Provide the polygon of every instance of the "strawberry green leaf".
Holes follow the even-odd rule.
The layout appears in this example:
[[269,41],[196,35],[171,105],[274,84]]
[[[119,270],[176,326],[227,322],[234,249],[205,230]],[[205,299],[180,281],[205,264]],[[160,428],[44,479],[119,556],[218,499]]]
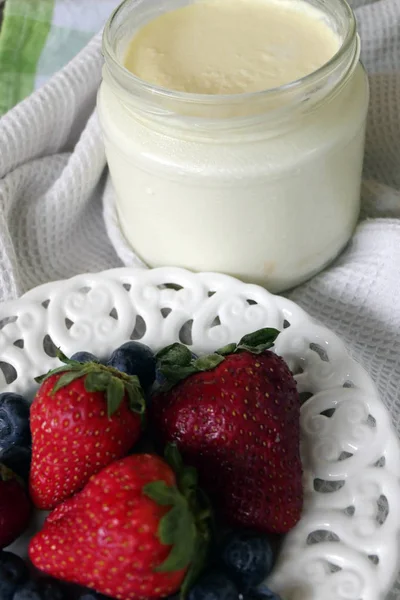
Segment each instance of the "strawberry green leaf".
[[158,536],[161,542],[165,545],[173,545],[176,540],[176,532],[180,522],[182,510],[180,506],[176,505],[171,509],[163,519],[161,519],[158,530]]
[[107,399],[107,403],[108,415],[110,417],[118,411],[123,400],[125,392],[125,388],[124,384],[122,380],[116,377],[111,377],[107,386],[106,395]]
[[56,355],[59,360],[65,364],[75,365],[79,365],[82,366],[80,362],[72,360],[65,355],[61,350],[60,348],[57,348],[56,353]]
[[[172,549],[164,562],[156,568],[156,572],[174,572],[185,568],[192,562],[197,534],[197,532],[194,519],[184,498],[181,496],[181,501],[170,511],[165,515],[161,521],[158,533],[161,543],[168,545],[172,545]],[[169,533],[164,539],[163,536],[165,532]]]
[[195,373],[211,370],[217,366],[224,360],[223,357],[216,354],[212,354],[193,360],[190,355],[190,362],[186,365],[173,363],[168,360],[165,363],[163,359],[161,359],[158,365],[161,372],[167,380],[169,384],[173,385]]
[[173,470],[178,477],[183,470],[184,466],[183,461],[177,446],[175,443],[169,443],[166,447],[164,452],[164,456],[166,460],[169,465]]
[[191,361],[192,357],[190,350],[182,344],[178,343],[175,343],[171,345],[166,347],[157,353],[156,358],[158,361],[162,361],[163,364],[167,364],[185,366],[189,365]]
[[[155,571],[161,573],[171,572],[175,572],[184,569],[189,565],[193,555],[193,545],[189,539],[188,530],[186,533],[186,537],[188,541],[181,544],[175,544],[172,549],[166,560],[159,566],[155,568]],[[185,522],[182,520],[180,521],[183,523]]]
[[60,373],[64,373],[70,371],[76,370],[75,367],[71,366],[67,366],[63,365],[63,366],[57,368],[39,376],[35,378],[35,380],[38,384],[42,383],[51,376]]
[[89,371],[86,376],[84,384],[85,388],[88,392],[101,392],[106,390],[111,380],[112,376],[107,372],[103,372]]
[[163,364],[159,367],[161,372],[167,380],[169,384],[173,385],[186,378],[191,375],[199,372],[195,367],[191,365],[187,366]]
[[245,335],[240,341],[237,347],[236,351],[245,350],[257,354],[261,353],[273,346],[280,332],[276,329],[272,328],[264,328],[249,334]]
[[217,353],[203,356],[195,360],[193,364],[197,371],[207,371],[211,370],[215,368],[224,361],[224,357],[219,355]]
[[61,350],[59,347],[56,352],[56,355],[58,359],[66,365],[69,365],[80,368],[89,366],[93,364],[99,364],[99,363],[98,359],[94,359],[92,363],[85,363],[83,364],[80,362],[67,357]]
[[179,489],[184,496],[188,498],[192,491],[196,491],[198,482],[198,478],[196,468],[189,466],[185,466],[178,448],[175,443],[169,443],[166,447],[164,453],[165,460],[173,470],[176,475]]
[[170,444],[165,451],[166,459],[183,480],[179,488],[168,486],[165,481],[158,481],[147,484],[143,489],[143,493],[162,506],[171,506],[170,510],[164,515],[159,524],[157,535],[161,543],[172,548],[165,561],[155,568],[155,572],[174,572],[188,568],[186,590],[202,571],[207,556],[210,539],[211,510],[209,506],[208,498],[196,492],[197,472],[191,467],[185,467],[175,444]]
[[192,355],[188,348],[182,344],[176,343],[163,349],[156,354],[157,366],[166,379],[169,387],[197,372],[198,370],[193,363]]
[[51,393],[54,394],[74,381],[84,376],[82,370],[71,370],[64,373],[58,380],[53,388]]
[[130,404],[130,408],[132,411],[142,415],[145,413],[145,403],[142,390],[138,380],[136,376],[133,376],[131,379],[136,381],[125,382],[125,388],[128,395]]
[[278,330],[271,328],[264,328],[244,336],[238,344],[229,344],[218,350],[216,353],[225,357],[240,351],[247,351],[255,354],[259,354],[271,348],[280,332]]
[[197,537],[193,555],[193,559],[187,572],[180,591],[180,598],[185,598],[190,590],[197,581],[203,570],[205,565],[206,565],[209,547],[209,541],[207,537],[201,535]]
[[192,491],[197,489],[198,481],[198,477],[197,470],[193,467],[185,467],[179,476],[179,486],[183,494],[186,496]]
[[144,494],[153,500],[158,504],[162,506],[172,506],[175,504],[178,493],[177,487],[172,487],[167,485],[165,481],[154,481],[144,486],[143,491]]
[[57,368],[49,371],[47,373],[35,378],[36,383],[42,383],[51,376],[59,373],[63,373],[67,371],[78,370],[82,370],[83,365],[77,361],[74,361],[66,357],[63,353],[59,347],[56,351],[56,355],[59,360],[64,363],[63,366]]
[[221,355],[222,356],[228,356],[228,355],[233,353],[236,351],[237,345],[236,343],[231,343],[217,350],[217,354]]

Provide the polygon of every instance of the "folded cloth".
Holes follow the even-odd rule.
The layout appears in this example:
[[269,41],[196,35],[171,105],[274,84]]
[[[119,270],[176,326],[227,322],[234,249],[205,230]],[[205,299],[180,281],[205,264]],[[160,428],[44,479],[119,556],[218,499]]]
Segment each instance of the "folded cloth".
[[[97,35],[75,59],[35,93],[4,116],[0,122],[0,279],[0,300],[14,298],[35,285],[87,271],[96,271],[125,264],[140,264],[132,251],[125,247],[118,233],[113,214],[113,191],[107,180],[104,152],[99,127],[94,109],[96,92],[101,78],[101,40]],[[362,219],[351,242],[332,266],[288,295],[341,336],[351,352],[368,370],[375,379],[383,399],[391,411],[395,426],[400,432],[400,304],[397,296],[400,278],[400,2],[396,0],[359,0],[354,3],[363,44],[363,60],[370,77],[371,95],[364,176]],[[390,600],[400,599],[400,579],[389,595]],[[118,249],[118,255],[107,234],[102,209],[104,197],[108,231]]]
[[0,116],[43,84],[75,56],[101,28],[111,11],[119,4],[119,0],[7,0],[4,11],[4,18],[0,36]]

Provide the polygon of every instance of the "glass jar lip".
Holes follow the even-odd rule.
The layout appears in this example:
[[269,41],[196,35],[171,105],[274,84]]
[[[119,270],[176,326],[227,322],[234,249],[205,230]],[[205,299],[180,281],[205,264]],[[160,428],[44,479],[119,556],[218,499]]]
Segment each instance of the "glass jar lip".
[[330,60],[314,71],[299,79],[280,86],[254,92],[247,92],[235,94],[198,94],[173,90],[152,84],[140,78],[127,69],[117,58],[109,38],[112,25],[118,15],[131,0],[123,0],[121,4],[113,11],[105,25],[102,38],[102,49],[105,60],[111,62],[122,78],[127,80],[131,86],[142,92],[146,92],[154,96],[168,100],[210,105],[217,105],[234,102],[245,102],[253,100],[268,99],[277,95],[292,93],[321,79],[345,56],[352,46],[357,31],[355,15],[347,0],[335,0],[345,11],[346,20],[348,24],[346,34],[340,47]]

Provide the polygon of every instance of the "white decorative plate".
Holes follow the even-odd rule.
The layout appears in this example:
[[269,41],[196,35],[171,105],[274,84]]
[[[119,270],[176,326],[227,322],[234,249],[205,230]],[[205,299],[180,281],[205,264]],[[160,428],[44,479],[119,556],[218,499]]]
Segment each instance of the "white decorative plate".
[[[389,416],[370,377],[347,353],[343,344],[332,332],[318,324],[296,305],[257,286],[244,284],[228,276],[207,273],[195,274],[179,269],[136,270],[124,268],[97,274],[81,275],[65,281],[43,285],[31,291],[20,299],[0,306],[0,389],[14,391],[32,396],[35,388],[33,378],[55,366],[54,349],[59,346],[68,355],[80,350],[90,351],[104,358],[116,347],[128,339],[140,339],[155,350],[179,340],[189,344],[196,353],[208,352],[240,338],[247,333],[266,326],[274,327],[282,331],[276,343],[276,351],[285,358],[296,377],[303,401],[301,413],[302,455],[304,470],[305,505],[301,522],[285,539],[278,562],[268,583],[288,600],[379,600],[385,597],[396,577],[399,566],[400,496],[400,447]],[[13,547],[24,553],[25,539]]]

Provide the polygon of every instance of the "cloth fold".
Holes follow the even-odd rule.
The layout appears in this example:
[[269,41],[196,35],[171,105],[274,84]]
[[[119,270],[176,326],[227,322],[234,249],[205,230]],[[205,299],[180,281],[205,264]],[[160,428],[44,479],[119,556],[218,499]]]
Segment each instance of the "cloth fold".
[[121,264],[106,235],[101,206],[101,198],[104,181],[105,156],[96,114],[88,117],[93,110],[97,89],[100,82],[102,59],[100,50],[101,40],[99,34],[73,62],[54,76],[50,82],[6,114],[0,121],[0,264],[0,299],[9,299],[40,283],[71,276],[80,272],[97,271]]
[[[113,190],[107,179],[101,133],[94,109],[97,89],[101,79],[101,38],[97,35],[80,54],[45,85],[5,115],[0,122],[0,300],[12,299],[36,285],[80,273],[139,263],[132,251],[123,246],[113,214]],[[362,219],[350,243],[333,265],[288,295],[343,338],[353,356],[363,364],[372,375],[391,414],[398,433],[400,429],[400,304],[398,300],[400,281],[400,2],[396,0],[356,0],[353,4],[356,11],[363,46],[362,58],[370,77],[371,93],[364,175]],[[388,600],[400,600],[400,579],[389,595]],[[110,236],[118,248],[118,254],[110,240]]]

